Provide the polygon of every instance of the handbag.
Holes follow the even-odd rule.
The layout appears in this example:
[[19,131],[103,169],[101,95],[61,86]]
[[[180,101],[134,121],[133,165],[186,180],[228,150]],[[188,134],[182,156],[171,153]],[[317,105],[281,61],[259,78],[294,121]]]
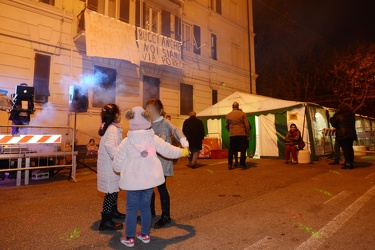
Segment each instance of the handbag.
[[305,143],[301,138],[301,141],[297,142],[295,146],[297,150],[303,150],[304,146],[305,148]]

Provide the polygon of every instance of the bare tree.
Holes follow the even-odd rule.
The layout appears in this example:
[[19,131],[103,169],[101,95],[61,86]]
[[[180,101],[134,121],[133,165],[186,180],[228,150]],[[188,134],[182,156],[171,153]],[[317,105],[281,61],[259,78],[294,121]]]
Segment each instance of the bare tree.
[[359,110],[364,105],[366,101],[375,91],[375,43],[368,44],[358,43],[348,47],[336,54],[333,60],[332,66],[328,73],[329,86],[336,98],[341,102],[345,101],[351,105],[355,111]]

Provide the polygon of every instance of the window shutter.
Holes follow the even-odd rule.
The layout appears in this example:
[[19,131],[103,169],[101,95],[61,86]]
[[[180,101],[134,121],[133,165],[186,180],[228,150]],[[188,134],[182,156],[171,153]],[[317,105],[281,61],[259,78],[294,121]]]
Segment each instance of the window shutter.
[[211,55],[212,59],[217,60],[217,38],[215,34],[211,34]]
[[87,8],[89,9],[97,12],[98,10],[98,0],[88,0],[87,3]]
[[130,0],[121,0],[120,3],[120,12],[119,19],[122,21],[129,23],[129,12],[130,4]]
[[162,11],[162,35],[169,37],[170,37],[170,30],[171,16],[170,12],[166,11]]
[[201,48],[200,50],[201,45],[200,36],[200,27],[196,25],[195,24],[193,28],[194,42],[195,40],[194,47],[194,52],[195,54],[199,54],[200,56],[201,52]]
[[221,0],[216,0],[216,11],[218,14],[222,14],[222,5]]
[[135,23],[136,27],[140,27],[140,22],[141,18],[140,20],[141,16],[140,18],[141,12],[140,14],[141,7],[140,0],[136,0],[136,11],[135,15],[136,13]]
[[175,16],[175,40],[182,42],[181,41],[181,19],[177,16]]

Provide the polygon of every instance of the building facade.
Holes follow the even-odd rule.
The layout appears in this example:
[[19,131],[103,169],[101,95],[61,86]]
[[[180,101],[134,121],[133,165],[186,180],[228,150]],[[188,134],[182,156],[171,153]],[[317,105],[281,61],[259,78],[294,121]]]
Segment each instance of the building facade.
[[[36,114],[31,117],[36,125],[72,125],[71,115],[68,111],[70,85],[84,85],[88,86],[89,103],[88,112],[77,114],[78,144],[84,144],[91,137],[95,138],[100,121],[100,111],[104,103],[117,103],[122,110],[135,106],[144,105],[149,98],[160,98],[165,106],[165,112],[171,115],[173,124],[180,125],[192,109],[198,112],[219,101],[235,91],[256,93],[253,25],[251,0],[59,0],[0,0],[0,88],[13,93],[16,85],[26,83],[35,88]],[[160,59],[153,57],[152,37],[163,40],[167,50],[159,48]],[[7,125],[7,112],[1,112],[2,125]],[[120,58],[121,54],[131,55],[134,60]],[[122,122],[126,132],[127,123]],[[42,120],[44,124],[36,124]]]

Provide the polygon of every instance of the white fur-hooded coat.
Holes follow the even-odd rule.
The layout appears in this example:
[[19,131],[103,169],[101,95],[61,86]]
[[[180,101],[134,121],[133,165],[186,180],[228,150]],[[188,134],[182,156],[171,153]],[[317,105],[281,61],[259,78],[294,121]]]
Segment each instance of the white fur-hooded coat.
[[119,192],[119,176],[115,174],[112,167],[114,158],[122,139],[122,129],[116,125],[112,123],[107,129],[105,133],[102,137],[100,141],[98,153],[97,170],[97,187],[100,192],[109,193]]
[[[119,185],[122,190],[144,190],[158,186],[164,183],[165,181],[162,165],[157,156],[158,153],[168,158],[172,159],[181,157],[182,153],[182,149],[173,146],[162,139],[155,135],[153,130],[136,130],[128,132],[128,137],[122,141],[115,157],[113,167],[115,172],[120,172],[120,180]],[[141,153],[147,150],[147,157],[142,157]]]

